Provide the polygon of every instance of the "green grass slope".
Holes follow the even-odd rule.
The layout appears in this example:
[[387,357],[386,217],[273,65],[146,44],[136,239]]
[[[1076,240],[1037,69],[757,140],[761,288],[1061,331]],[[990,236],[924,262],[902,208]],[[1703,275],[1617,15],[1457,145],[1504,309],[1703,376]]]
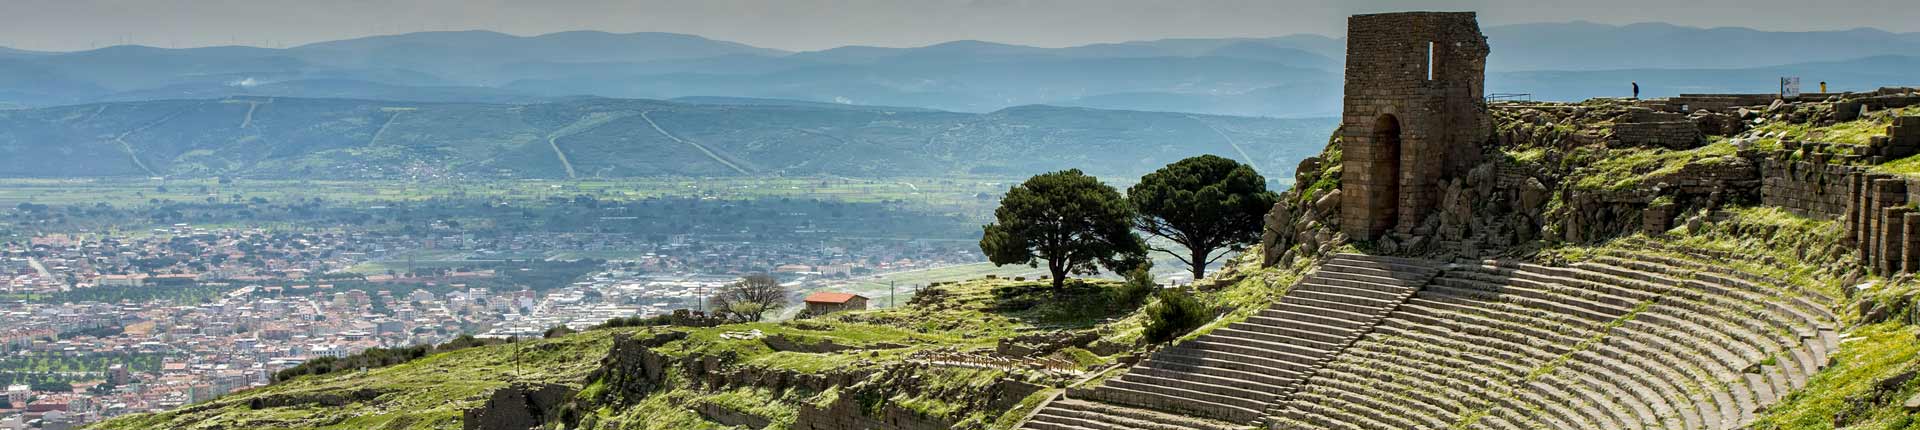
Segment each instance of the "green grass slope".
[[598,366],[598,359],[604,355],[616,330],[585,332],[555,339],[468,349],[439,354],[392,367],[305,377],[263,388],[239,392],[169,412],[122,417],[97,424],[96,429],[460,429],[463,410],[480,406],[491,392],[517,382],[576,384]]

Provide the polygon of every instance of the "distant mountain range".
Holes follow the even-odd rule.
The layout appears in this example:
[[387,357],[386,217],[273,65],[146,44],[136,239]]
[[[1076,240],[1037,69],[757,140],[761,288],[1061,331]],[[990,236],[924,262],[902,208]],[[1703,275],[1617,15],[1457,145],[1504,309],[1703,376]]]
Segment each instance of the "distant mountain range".
[[[1337,113],[1344,40],[1312,35],[1267,38],[1173,39],[1052,48],[963,41],[913,48],[849,47],[794,53],[681,34],[572,32],[525,37],[482,31],[412,33],[319,43],[284,49],[233,47],[179,49],[121,46],[63,54],[0,49],[0,107],[37,107],[103,102],[251,96],[363,98],[413,102],[532,103],[581,96],[632,98],[727,97],[782,99],[860,105],[892,105],[980,113],[1029,104],[1259,116],[1328,116]],[[1625,95],[1628,81],[1640,82],[1648,97],[1690,92],[1772,91],[1777,74],[1795,74],[1808,82],[1829,81],[1838,89],[1867,89],[1883,85],[1920,83],[1910,66],[1920,54],[1920,34],[1863,29],[1821,32],[1771,32],[1739,28],[1695,28],[1661,24],[1609,25],[1577,22],[1490,27],[1489,92],[1529,92],[1541,98],[1564,99]]]
[[703,97],[672,101],[587,98],[528,104],[432,103],[335,99],[241,97],[224,99],[121,102],[0,111],[0,177],[219,176],[310,179],[421,178],[574,178],[666,176],[1013,176],[1076,167],[1104,177],[1130,179],[1184,157],[1212,153],[1251,163],[1275,180],[1291,180],[1287,173],[1299,160],[1321,150],[1333,119],[1275,119],[1025,105],[983,114],[781,100]]

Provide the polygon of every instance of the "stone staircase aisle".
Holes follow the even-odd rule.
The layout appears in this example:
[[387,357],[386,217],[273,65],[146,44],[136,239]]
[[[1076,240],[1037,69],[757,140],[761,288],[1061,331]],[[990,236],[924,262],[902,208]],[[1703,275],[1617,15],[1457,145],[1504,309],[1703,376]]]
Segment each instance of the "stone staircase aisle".
[[[1069,389],[1069,403],[1048,406],[1022,428],[1037,429],[1123,429],[1146,428],[1125,419],[1126,414],[1172,413],[1243,427],[1258,422],[1269,407],[1291,396],[1297,385],[1374,327],[1440,272],[1435,263],[1418,260],[1340,253],[1289,290],[1274,306],[1246,319],[1157,352],[1119,377],[1113,378],[1092,389]],[[1085,400],[1100,402],[1106,409],[1093,410]],[[1191,426],[1174,428],[1206,429],[1210,427]],[[1074,411],[1055,411],[1077,407]]]

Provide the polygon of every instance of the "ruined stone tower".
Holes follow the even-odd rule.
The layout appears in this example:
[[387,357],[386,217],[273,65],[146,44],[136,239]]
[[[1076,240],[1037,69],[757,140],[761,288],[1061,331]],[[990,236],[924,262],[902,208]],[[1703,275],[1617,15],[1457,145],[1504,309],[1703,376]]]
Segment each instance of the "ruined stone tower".
[[1351,16],[1349,21],[1342,129],[1343,170],[1342,177],[1342,228],[1350,237],[1368,241],[1388,232],[1414,234],[1441,196],[1440,181],[1463,175],[1479,155],[1478,145],[1487,137],[1488,116],[1482,100],[1487,43],[1472,12],[1411,12]]

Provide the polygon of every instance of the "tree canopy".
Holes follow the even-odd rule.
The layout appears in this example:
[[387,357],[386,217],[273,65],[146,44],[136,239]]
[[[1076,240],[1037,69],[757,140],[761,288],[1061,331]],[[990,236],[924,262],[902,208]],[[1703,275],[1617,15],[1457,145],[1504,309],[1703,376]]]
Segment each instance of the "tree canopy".
[[1172,255],[1188,265],[1195,280],[1204,278],[1206,266],[1228,253],[1216,251],[1226,248],[1237,251],[1257,242],[1263,227],[1264,217],[1279,197],[1267,189],[1264,178],[1248,166],[1227,158],[1211,155],[1202,155],[1181,160],[1142,177],[1141,182],[1128,189],[1128,199],[1134,212],[1134,227],[1151,235],[1169,240],[1185,248],[1185,254],[1157,246],[1151,249]]
[[1065,277],[1071,274],[1095,274],[1101,266],[1116,272],[1122,272],[1145,261],[1146,244],[1130,227],[1131,211],[1125,200],[1117,190],[1075,169],[1037,175],[1010,189],[995,212],[996,222],[984,226],[980,247],[995,265],[1020,264],[1038,267],[1040,261],[1046,262],[1055,289],[1063,288]]
[[715,311],[727,313],[740,321],[754,322],[761,321],[766,313],[779,309],[785,305],[789,292],[773,276],[765,274],[756,274],[747,276],[738,281],[723,287],[713,298]]

